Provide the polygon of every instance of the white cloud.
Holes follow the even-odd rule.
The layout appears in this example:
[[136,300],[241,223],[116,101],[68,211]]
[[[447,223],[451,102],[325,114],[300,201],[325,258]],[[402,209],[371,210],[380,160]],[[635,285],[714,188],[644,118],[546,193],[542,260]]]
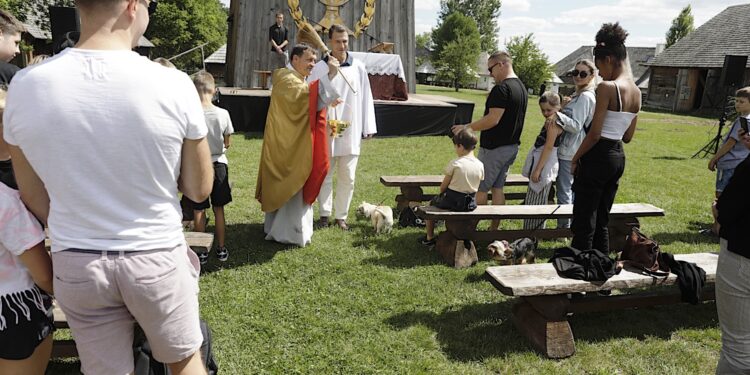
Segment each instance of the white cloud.
[[420,23],[416,23],[415,26],[415,32],[416,34],[420,34],[426,32],[430,32],[434,26],[435,25],[430,24]]
[[499,35],[507,35],[526,34],[533,31],[534,33],[546,30],[554,26],[551,22],[543,18],[523,17],[513,17],[506,19],[500,18],[498,21],[498,25],[500,29]]
[[421,11],[433,12],[437,12],[440,8],[440,4],[439,0],[415,0],[415,10],[417,13]]
[[529,0],[502,0],[501,10],[507,10],[523,12],[529,11],[531,5]]

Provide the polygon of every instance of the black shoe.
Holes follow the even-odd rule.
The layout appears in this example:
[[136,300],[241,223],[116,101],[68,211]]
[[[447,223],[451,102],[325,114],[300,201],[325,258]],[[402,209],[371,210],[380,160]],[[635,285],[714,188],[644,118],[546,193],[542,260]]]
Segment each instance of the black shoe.
[[349,229],[349,228],[345,220],[341,219],[336,219],[336,226],[340,228],[340,229],[344,231],[348,231]]
[[429,239],[428,240],[426,235],[419,238],[419,243],[425,246],[434,246],[436,243],[436,238]]
[[314,231],[315,230],[322,229],[327,227],[330,225],[329,220],[329,218],[324,216],[325,217],[320,217],[320,219],[313,224]]
[[198,252],[197,255],[199,259],[199,263],[202,265],[203,265],[207,264],[209,257],[209,256],[208,252]]
[[229,253],[226,247],[227,246],[223,246],[219,248],[218,248],[216,253],[219,261],[223,262],[227,261],[228,257],[229,257]]
[[707,228],[699,231],[700,234],[706,236],[714,238],[718,238],[720,236],[714,232],[711,228]]

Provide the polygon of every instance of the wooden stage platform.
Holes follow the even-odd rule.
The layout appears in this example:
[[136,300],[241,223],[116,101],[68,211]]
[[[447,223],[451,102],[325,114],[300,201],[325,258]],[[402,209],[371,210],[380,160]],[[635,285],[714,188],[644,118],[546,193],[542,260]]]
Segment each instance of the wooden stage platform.
[[[379,137],[390,136],[441,135],[446,135],[452,125],[470,122],[474,107],[473,102],[443,96],[419,94],[409,94],[409,99],[405,101],[395,101],[375,100],[375,111]],[[229,111],[236,131],[253,132],[262,132],[265,126],[267,114],[270,103],[270,90],[247,89],[227,87],[221,87],[219,91],[219,106]]]

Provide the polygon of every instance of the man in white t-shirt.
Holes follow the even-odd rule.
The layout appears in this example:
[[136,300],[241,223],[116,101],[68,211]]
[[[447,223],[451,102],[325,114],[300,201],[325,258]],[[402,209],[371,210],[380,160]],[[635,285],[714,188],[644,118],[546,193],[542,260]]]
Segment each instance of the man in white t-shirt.
[[200,100],[188,75],[155,63],[131,51],[145,31],[156,3],[149,0],[76,0],[81,20],[80,43],[39,65],[18,72],[9,91],[4,119],[4,136],[9,145],[21,196],[32,212],[48,224],[55,278],[54,287],[58,303],[67,316],[85,374],[122,374],[134,372],[132,350],[134,323],[138,323],[148,337],[155,359],[169,365],[173,374],[205,374],[199,351],[203,338],[199,327],[198,290],[198,258],[187,248],[182,231],[178,189],[194,201],[203,201],[211,191],[213,171],[206,135],[207,130]]

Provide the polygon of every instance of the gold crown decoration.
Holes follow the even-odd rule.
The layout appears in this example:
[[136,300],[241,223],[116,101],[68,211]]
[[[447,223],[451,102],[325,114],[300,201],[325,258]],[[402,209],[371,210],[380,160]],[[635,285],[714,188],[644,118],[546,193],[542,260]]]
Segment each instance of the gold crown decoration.
[[[356,25],[354,33],[354,37],[359,37],[368,28],[372,21],[375,13],[375,6],[376,0],[365,0],[365,5],[362,13]],[[321,27],[325,28],[330,27],[331,19],[339,20],[337,8],[341,7],[350,0],[318,0],[327,6],[326,15],[319,26],[313,29],[319,32]],[[299,29],[303,29],[306,23],[310,24],[303,12],[300,5],[300,0],[287,0],[290,14],[295,23]],[[336,9],[335,15],[330,13]]]

